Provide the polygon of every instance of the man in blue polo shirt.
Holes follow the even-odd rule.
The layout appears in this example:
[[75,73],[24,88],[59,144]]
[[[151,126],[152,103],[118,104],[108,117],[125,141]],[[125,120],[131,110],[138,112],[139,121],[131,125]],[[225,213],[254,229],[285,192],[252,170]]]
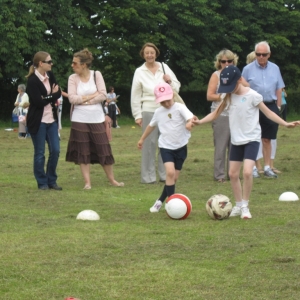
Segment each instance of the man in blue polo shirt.
[[[281,100],[282,102],[281,93],[282,89],[285,85],[282,78],[279,67],[275,64],[269,61],[268,60],[271,54],[270,47],[266,41],[262,41],[255,45],[256,60],[246,66],[243,70],[242,75],[249,84],[251,88],[263,96],[263,100],[266,106],[278,115],[281,107]],[[262,139],[264,163],[264,175],[269,178],[277,178],[277,176],[270,167],[271,159],[271,139],[276,139],[278,128],[278,124],[268,119],[260,110],[260,122],[262,133]]]

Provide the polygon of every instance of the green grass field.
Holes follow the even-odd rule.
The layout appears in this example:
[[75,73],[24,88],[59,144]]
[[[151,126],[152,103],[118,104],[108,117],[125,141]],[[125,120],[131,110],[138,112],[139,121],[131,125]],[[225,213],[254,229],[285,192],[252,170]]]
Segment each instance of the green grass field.
[[[78,166],[64,161],[69,133],[69,128],[65,126],[62,131],[61,152],[58,168],[58,184],[63,187],[63,191],[38,191],[32,170],[33,148],[31,139],[19,140],[16,132],[7,132],[2,124],[0,130],[1,145],[0,216],[0,245],[1,249],[0,288],[0,300],[13,300],[62,299],[71,296],[84,300],[115,299],[250,299],[300,299],[300,202],[282,202],[277,200],[282,192],[292,191],[300,195],[300,181],[299,147],[300,128],[291,129],[279,128],[278,145],[275,166],[283,172],[278,179],[255,178],[250,206],[253,219],[243,220],[236,218],[220,221],[211,220],[206,213],[205,204],[209,197],[218,193],[226,195],[234,202],[230,183],[221,184],[213,181],[213,146],[211,125],[195,127],[189,145],[189,153],[175,191],[185,194],[192,200],[193,211],[186,220],[178,221],[169,219],[163,209],[157,214],[150,214],[149,209],[161,193],[162,183],[151,185],[140,184],[140,151],[135,146],[142,132],[131,119],[121,118],[119,123],[122,128],[113,130],[112,148],[116,162],[114,166],[116,180],[125,182],[124,189],[110,186],[101,167],[94,165],[91,172],[92,190],[83,190],[84,183]],[[100,221],[78,221],[75,216],[84,209],[94,209],[101,217]]]

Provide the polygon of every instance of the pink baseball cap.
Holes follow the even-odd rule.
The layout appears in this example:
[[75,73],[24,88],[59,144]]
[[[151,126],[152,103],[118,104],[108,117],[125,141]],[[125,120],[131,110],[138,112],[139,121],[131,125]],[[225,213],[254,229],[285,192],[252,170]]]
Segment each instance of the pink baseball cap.
[[166,100],[171,100],[173,97],[173,91],[171,87],[168,83],[164,82],[162,83],[160,83],[155,87],[154,92],[156,100],[156,103],[159,103]]

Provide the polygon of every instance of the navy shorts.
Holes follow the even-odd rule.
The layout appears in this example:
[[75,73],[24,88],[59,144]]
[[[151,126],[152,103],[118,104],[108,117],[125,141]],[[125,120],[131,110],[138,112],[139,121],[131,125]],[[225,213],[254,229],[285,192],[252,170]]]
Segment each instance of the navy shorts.
[[187,145],[186,145],[181,148],[174,150],[162,148],[160,148],[161,158],[162,156],[163,163],[169,162],[173,162],[175,166],[175,170],[181,170],[184,162],[187,157]]
[[[261,137],[267,139],[276,139],[278,128],[279,125],[266,117],[260,110],[259,112],[259,121],[261,128]],[[264,103],[268,108],[279,116],[280,116],[279,110],[275,101],[273,101],[269,103],[268,102],[264,102]]]
[[235,145],[231,144],[230,155],[230,161],[242,161],[245,159],[249,159],[255,161],[256,161],[259,148],[259,142],[254,141],[243,145]]

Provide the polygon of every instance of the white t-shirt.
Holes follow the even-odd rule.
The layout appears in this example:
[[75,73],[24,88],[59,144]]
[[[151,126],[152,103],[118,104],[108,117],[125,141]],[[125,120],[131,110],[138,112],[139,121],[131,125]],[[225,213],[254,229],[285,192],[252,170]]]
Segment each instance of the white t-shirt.
[[186,121],[193,117],[193,113],[184,105],[176,102],[168,109],[161,106],[155,110],[153,117],[149,124],[151,127],[158,126],[160,133],[158,144],[160,148],[164,148],[174,150],[178,149],[186,145],[191,135],[190,131],[185,128]]
[[[100,103],[92,105],[75,105],[71,120],[72,122],[89,123],[99,123],[103,122],[104,116],[103,110]],[[83,96],[92,94],[96,92],[97,90],[93,74],[94,73],[90,72],[90,77],[89,81],[85,83],[80,81],[77,87],[77,95],[79,95]]]
[[257,141],[260,142],[261,138],[261,128],[259,122],[259,111],[258,104],[263,101],[263,97],[255,91],[250,89],[246,94],[242,95],[231,94],[231,102],[229,106],[229,121],[231,137],[231,143],[234,145],[243,145],[253,141]]
[[[116,98],[116,94],[114,93],[108,93],[107,96],[108,99],[111,99]],[[110,103],[109,101],[109,105],[114,105],[115,103],[115,101],[111,101]]]

